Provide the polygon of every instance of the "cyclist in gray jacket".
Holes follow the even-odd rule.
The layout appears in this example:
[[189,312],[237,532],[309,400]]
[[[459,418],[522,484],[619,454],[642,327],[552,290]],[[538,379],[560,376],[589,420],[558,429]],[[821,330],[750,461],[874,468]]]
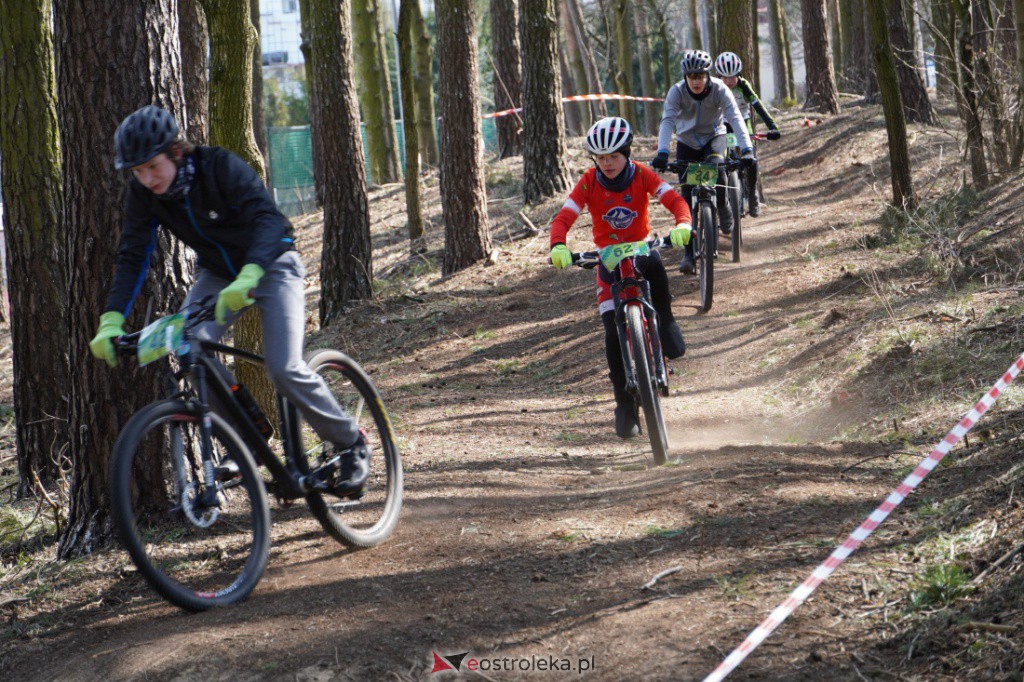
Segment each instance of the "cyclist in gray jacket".
[[[719,165],[719,177],[724,179],[726,155],[726,120],[736,132],[743,161],[749,165],[756,163],[753,147],[736,101],[730,89],[719,79],[710,76],[712,60],[708,53],[700,50],[686,52],[682,60],[684,79],[671,87],[666,97],[664,111],[659,133],[658,152],[650,165],[657,170],[666,170],[668,162],[669,149],[673,134],[677,142],[677,160],[715,163]],[[716,188],[719,219],[722,235],[731,235],[733,216],[726,197],[724,183],[720,182]],[[687,247],[679,270],[685,273],[695,272],[692,242]],[[690,187],[683,185],[683,197],[690,198]]]

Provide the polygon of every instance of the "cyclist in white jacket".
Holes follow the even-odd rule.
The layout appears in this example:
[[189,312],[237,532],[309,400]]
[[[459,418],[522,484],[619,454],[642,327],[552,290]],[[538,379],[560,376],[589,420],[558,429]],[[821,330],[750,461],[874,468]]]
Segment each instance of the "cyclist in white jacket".
[[[666,97],[664,111],[659,133],[658,152],[650,165],[657,170],[666,170],[668,162],[669,149],[673,134],[677,142],[677,160],[715,163],[720,166],[720,178],[725,178],[726,144],[726,120],[737,134],[742,160],[749,165],[756,163],[753,147],[740,111],[731,90],[720,79],[709,76],[713,60],[707,52],[694,50],[686,53],[681,61],[685,78],[671,87]],[[733,222],[732,212],[726,197],[724,181],[720,181],[716,189],[719,220],[722,234],[730,236]],[[679,270],[685,273],[693,273],[694,267],[692,241],[687,247]],[[690,188],[684,184],[682,195],[690,200]]]

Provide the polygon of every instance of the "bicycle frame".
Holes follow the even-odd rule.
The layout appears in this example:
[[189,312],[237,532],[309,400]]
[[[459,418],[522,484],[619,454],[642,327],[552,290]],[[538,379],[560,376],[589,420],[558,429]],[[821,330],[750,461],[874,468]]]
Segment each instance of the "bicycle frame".
[[638,389],[636,371],[629,348],[625,308],[631,305],[640,305],[643,309],[647,327],[647,335],[651,348],[656,380],[660,388],[668,388],[667,374],[658,329],[657,313],[650,302],[651,298],[649,282],[641,278],[636,271],[633,256],[622,260],[612,273],[613,281],[611,287],[612,297],[615,307],[615,318],[622,357],[626,373],[626,390],[632,394],[636,393]]

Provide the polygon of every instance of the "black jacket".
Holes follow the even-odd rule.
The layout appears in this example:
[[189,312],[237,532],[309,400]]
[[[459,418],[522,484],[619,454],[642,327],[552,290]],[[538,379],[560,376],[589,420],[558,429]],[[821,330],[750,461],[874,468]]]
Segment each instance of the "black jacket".
[[279,212],[260,176],[237,155],[218,147],[196,147],[194,153],[195,175],[189,195],[179,200],[161,200],[132,177],[129,184],[122,214],[122,229],[113,281],[104,311],[118,311],[127,316],[144,280],[156,239],[156,228],[161,225],[197,252],[199,265],[227,279],[233,279],[245,264],[254,263],[266,270],[280,255],[294,248],[294,230],[289,220]]

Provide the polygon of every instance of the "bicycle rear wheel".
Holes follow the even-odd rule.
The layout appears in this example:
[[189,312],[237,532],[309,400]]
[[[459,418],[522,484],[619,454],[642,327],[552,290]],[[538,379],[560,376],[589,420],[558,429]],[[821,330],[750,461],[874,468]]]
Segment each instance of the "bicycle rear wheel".
[[731,252],[732,262],[736,263],[740,262],[740,254],[742,242],[743,189],[744,184],[742,175],[737,171],[733,171],[728,174],[729,180],[729,200],[733,215],[733,225],[731,237]]
[[659,466],[665,463],[668,449],[667,442],[667,433],[661,408],[658,388],[655,381],[653,369],[653,360],[649,342],[647,338],[647,330],[643,320],[643,310],[639,305],[633,304],[626,307],[627,333],[636,374],[640,400],[643,409],[646,429],[651,443],[654,463]]
[[710,202],[702,202],[699,206],[700,229],[702,234],[700,252],[696,255],[699,261],[698,266],[698,272],[701,306],[701,311],[706,312],[710,310],[713,304],[714,284],[714,266],[717,238],[717,231],[714,208]]
[[[367,548],[377,545],[389,536],[397,523],[402,504],[403,476],[401,460],[391,424],[381,398],[370,378],[353,359],[338,351],[323,348],[306,357],[309,366],[322,377],[343,410],[354,419],[365,434],[372,451],[369,474],[362,497],[357,500],[335,498],[329,494],[311,491],[306,499],[312,513],[331,536],[347,546]],[[300,457],[297,466],[306,474],[331,457],[331,448],[303,421],[301,429],[305,457]]]
[[[217,507],[202,508],[197,498],[202,489],[201,446],[198,409],[180,400],[166,400],[142,409],[125,425],[115,444],[110,469],[110,486],[112,518],[119,537],[144,579],[164,598],[187,611],[200,611],[237,602],[247,597],[259,581],[265,569],[270,547],[270,521],[265,492],[257,469],[240,436],[219,416],[211,413],[213,461],[222,480],[218,484]],[[227,460],[235,462],[233,467],[218,466]]]

